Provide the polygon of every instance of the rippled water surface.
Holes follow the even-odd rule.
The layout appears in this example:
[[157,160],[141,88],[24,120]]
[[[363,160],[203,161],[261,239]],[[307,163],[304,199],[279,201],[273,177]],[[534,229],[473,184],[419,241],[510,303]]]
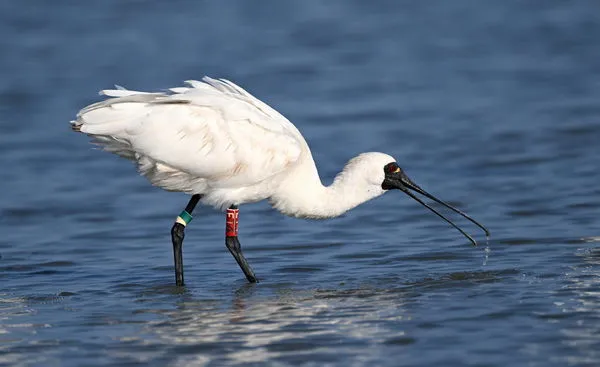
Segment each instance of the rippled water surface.
[[[0,334],[0,366],[219,366],[223,365],[530,366],[600,366],[600,143],[600,5],[593,1],[565,2],[384,2],[348,1],[246,2],[138,1],[54,2],[30,0],[0,3]],[[223,243],[224,215],[208,207],[198,208],[185,236],[186,287],[174,287],[169,229],[188,197],[152,188],[125,160],[91,148],[86,137],[72,133],[67,123],[81,107],[98,100],[96,91],[117,83],[133,89],[164,89],[207,74],[232,79],[285,114],[308,139],[324,182],[329,183],[348,159],[362,151],[383,151],[394,155],[408,174],[425,189],[465,210],[491,229],[488,253],[485,245],[474,248],[456,231],[400,192],[389,193],[336,219],[316,222],[283,217],[264,203],[241,206],[240,234],[245,253],[262,282],[248,285]],[[482,242],[486,240],[476,229],[454,217]]]

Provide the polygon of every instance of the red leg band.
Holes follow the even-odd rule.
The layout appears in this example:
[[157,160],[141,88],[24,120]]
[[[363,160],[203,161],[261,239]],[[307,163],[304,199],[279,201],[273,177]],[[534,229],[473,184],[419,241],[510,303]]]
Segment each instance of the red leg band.
[[229,237],[236,237],[238,234],[238,223],[239,209],[227,209],[226,216],[226,236]]

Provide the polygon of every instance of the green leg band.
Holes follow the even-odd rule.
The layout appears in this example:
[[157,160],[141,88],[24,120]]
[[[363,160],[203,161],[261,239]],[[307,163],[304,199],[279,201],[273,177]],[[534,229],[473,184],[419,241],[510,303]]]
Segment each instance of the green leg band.
[[184,226],[190,223],[193,218],[191,214],[184,210],[178,215],[177,222],[183,222]]

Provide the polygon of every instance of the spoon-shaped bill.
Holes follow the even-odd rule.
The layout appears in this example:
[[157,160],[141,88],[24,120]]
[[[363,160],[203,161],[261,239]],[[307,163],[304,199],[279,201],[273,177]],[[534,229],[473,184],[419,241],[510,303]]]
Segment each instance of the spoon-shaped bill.
[[427,208],[441,218],[452,226],[456,229],[462,234],[475,246],[477,246],[477,242],[468,234],[451,221],[444,216],[419,198],[408,190],[405,191],[405,193],[418,202]]
[[[405,186],[438,203],[457,213],[473,223],[484,231],[487,237],[491,236],[490,235],[489,230],[481,224],[467,214],[462,211],[443,201],[430,194],[421,188],[405,176],[402,181]],[[413,195],[409,195],[412,197],[416,199]],[[422,203],[419,199],[418,201]]]

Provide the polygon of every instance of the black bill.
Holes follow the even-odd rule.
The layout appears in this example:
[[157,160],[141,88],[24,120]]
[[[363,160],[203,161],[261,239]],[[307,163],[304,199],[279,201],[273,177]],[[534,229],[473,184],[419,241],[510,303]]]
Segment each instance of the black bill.
[[384,181],[382,185],[383,189],[399,189],[437,215],[456,229],[468,239],[475,246],[477,246],[477,242],[472,237],[435,209],[426,203],[409,190],[411,190],[424,196],[434,201],[459,214],[483,230],[488,238],[491,235],[487,228],[462,211],[443,201],[428,193],[413,182],[401,169],[397,169],[396,171],[387,173]]

